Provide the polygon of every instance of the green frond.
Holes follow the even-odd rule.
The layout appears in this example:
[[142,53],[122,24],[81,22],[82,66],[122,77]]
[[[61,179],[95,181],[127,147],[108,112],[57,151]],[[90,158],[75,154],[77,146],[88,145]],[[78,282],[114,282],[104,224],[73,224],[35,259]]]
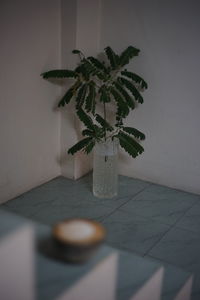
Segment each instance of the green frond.
[[74,95],[76,94],[77,90],[81,87],[82,83],[79,78],[78,78],[76,82],[72,85],[70,89],[73,91]]
[[89,154],[92,150],[95,145],[95,141],[93,139],[88,143],[89,144],[85,146],[84,151],[86,154]]
[[89,81],[91,73],[90,75],[90,73],[86,68],[85,63],[81,63],[76,67],[75,72],[82,76],[82,79],[83,77],[85,81]]
[[122,136],[118,135],[120,145],[128,154],[134,158],[138,156],[138,154],[136,150],[131,146],[132,145],[128,143]]
[[142,88],[147,89],[148,87],[148,86],[145,80],[138,75],[137,74],[124,70],[126,71],[122,71],[121,73],[122,75],[127,77],[131,79],[135,82],[139,84],[141,87]]
[[134,85],[133,83],[128,80],[122,77],[117,78],[120,80],[120,84],[121,83],[131,92],[137,102],[138,101],[139,103],[143,103],[143,98]]
[[103,71],[98,69],[89,59],[83,59],[79,67],[80,71],[85,79],[86,80],[88,81],[91,75],[92,76],[96,76],[101,80],[106,80],[108,75],[103,72]]
[[81,150],[89,144],[92,140],[92,138],[90,137],[86,137],[88,138],[85,138],[80,141],[73,146],[68,150],[68,154],[72,154],[73,155],[77,152]]
[[107,46],[109,47],[107,47],[104,49],[108,59],[113,70],[114,70],[118,67],[119,61],[119,56],[110,48],[112,47]]
[[63,107],[67,104],[69,103],[73,96],[73,90],[71,89],[69,89],[62,98],[59,102],[58,105],[58,107],[62,107],[61,106]]
[[117,89],[121,94],[124,98],[130,108],[133,109],[135,108],[134,100],[133,99],[129,94],[123,87],[120,83],[116,82],[114,84]]
[[113,127],[103,118],[98,114],[96,114],[95,117],[96,121],[104,128],[109,131],[112,131],[113,129]]
[[82,108],[81,108],[77,110],[77,114],[80,120],[81,121],[83,122],[85,126],[89,129],[93,129],[92,130],[94,129],[93,122],[90,116],[89,116],[84,112]]
[[78,91],[78,93],[76,99],[76,109],[78,109],[82,107],[85,101],[86,94],[87,90],[87,86],[88,88],[87,84],[83,84]]
[[119,61],[120,66],[123,66],[129,63],[129,62],[133,57],[138,56],[138,55],[140,51],[140,50],[132,46],[129,46],[128,48],[124,50],[120,56]]
[[95,67],[101,71],[105,71],[103,72],[108,73],[108,71],[104,64],[98,60],[98,59],[91,56],[87,58]]
[[93,130],[85,129],[82,131],[82,135],[85,136],[90,136],[90,137],[94,136],[94,131]]
[[144,148],[133,138],[129,135],[128,135],[125,133],[121,131],[120,132],[119,134],[122,136],[124,136],[122,137],[128,141],[126,142],[129,142],[135,149],[138,153],[139,154],[141,154],[144,150]]
[[109,70],[105,67],[103,63],[102,63],[97,59],[93,57],[88,57],[87,59],[90,65],[92,65],[94,69],[94,72],[92,74],[93,76],[97,76],[100,80],[107,81],[110,77]]
[[45,79],[52,78],[75,78],[76,76],[76,72],[75,72],[71,70],[50,70],[52,71],[45,72],[40,75]]
[[123,117],[123,118],[127,116],[129,113],[129,108],[127,104],[124,100],[120,93],[116,90],[113,88],[110,89],[111,93],[113,96],[117,104],[117,115]]
[[107,87],[104,85],[103,84],[99,90],[100,96],[100,102],[107,103],[111,101],[109,93]]
[[102,127],[101,127],[95,124],[94,125],[93,129],[94,127],[94,136],[97,142],[98,140],[98,142],[104,137],[105,131]]
[[89,92],[87,97],[85,101],[85,108],[87,112],[92,112],[93,115],[95,112],[95,108],[96,100],[95,102],[96,95],[95,84],[92,82],[90,82],[89,87]]
[[142,140],[146,139],[145,138],[145,135],[141,132],[135,128],[131,127],[122,127],[123,131],[127,132],[127,133],[132,135],[136,138]]
[[130,136],[126,134],[121,131],[118,133],[119,143],[120,141],[120,146],[130,155],[134,158],[140,154],[144,151],[144,148],[131,137]]
[[76,49],[75,49],[71,51],[73,52],[71,53],[76,54],[81,54],[81,51]]
[[84,66],[88,74],[94,75],[98,72],[97,71],[96,67],[91,64],[90,61],[89,61],[86,59],[85,58],[82,62],[82,63]]

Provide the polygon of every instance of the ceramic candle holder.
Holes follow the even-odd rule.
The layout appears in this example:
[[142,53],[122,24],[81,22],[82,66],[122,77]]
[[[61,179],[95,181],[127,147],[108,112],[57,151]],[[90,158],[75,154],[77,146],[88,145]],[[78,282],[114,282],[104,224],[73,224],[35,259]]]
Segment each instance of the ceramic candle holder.
[[79,263],[87,261],[95,252],[99,246],[104,240],[106,235],[105,228],[99,223],[95,221],[87,219],[81,218],[71,219],[65,220],[57,224],[53,227],[52,232],[53,238],[56,243],[58,250],[63,253],[67,261],[75,263]]

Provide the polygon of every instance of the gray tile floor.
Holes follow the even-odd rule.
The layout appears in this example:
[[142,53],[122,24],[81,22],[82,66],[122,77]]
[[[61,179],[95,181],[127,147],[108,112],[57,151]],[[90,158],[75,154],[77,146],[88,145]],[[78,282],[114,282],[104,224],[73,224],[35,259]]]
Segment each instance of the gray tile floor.
[[10,201],[3,205],[4,209],[15,212],[26,217],[45,224],[52,225],[56,222],[69,217],[85,217],[95,219],[103,223],[108,230],[107,242],[112,246],[132,252],[160,261],[164,264],[177,266],[185,270],[195,273],[195,277],[192,300],[200,300],[200,196],[153,184],[139,180],[120,176],[119,181],[119,196],[113,199],[97,199],[92,194],[92,182],[91,173],[77,181],[73,181],[62,177],[57,178],[26,193]]

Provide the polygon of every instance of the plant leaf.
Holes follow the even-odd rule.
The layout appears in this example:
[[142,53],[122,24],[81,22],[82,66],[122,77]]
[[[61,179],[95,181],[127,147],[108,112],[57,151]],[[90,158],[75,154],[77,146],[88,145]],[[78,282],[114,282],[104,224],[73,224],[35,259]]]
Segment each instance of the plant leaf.
[[101,80],[105,80],[106,78],[105,74],[94,66],[90,61],[84,58],[84,59],[81,60],[81,62],[75,70],[76,72],[81,74],[86,81],[89,81],[91,75],[92,76],[96,76]]
[[96,93],[95,86],[94,82],[90,82],[89,87],[89,92],[87,97],[85,101],[85,108],[87,112],[92,112],[93,115],[95,113],[95,109],[96,101],[95,103]]
[[68,154],[70,154],[74,155],[74,154],[82,149],[90,143],[92,139],[91,137],[86,137],[88,138],[85,138],[80,141],[73,146],[68,150]]
[[94,75],[98,72],[97,71],[96,67],[91,64],[90,61],[86,60],[88,59],[83,59],[82,61],[85,68],[88,73]]
[[144,148],[131,137],[130,136],[126,134],[121,131],[118,133],[119,143],[120,141],[120,146],[130,155],[134,158],[140,154],[144,151]]
[[85,81],[89,81],[90,77],[90,73],[86,70],[86,67],[84,63],[81,63],[76,67],[75,72],[78,72],[76,73],[81,74]]
[[123,131],[124,131],[132,135],[136,138],[142,140],[146,139],[145,138],[145,135],[141,132],[135,128],[131,127],[122,127]]
[[108,71],[104,64],[101,62],[96,58],[92,57],[88,57],[87,59],[98,69],[101,71],[105,71],[103,72],[108,73]]
[[94,129],[93,122],[90,116],[89,116],[84,112],[82,108],[81,108],[77,110],[77,114],[79,118],[84,124],[88,129],[92,129],[92,130]]
[[117,134],[124,139],[122,140],[125,140],[127,144],[128,143],[132,148],[134,148],[137,153],[138,156],[138,154],[142,154],[142,153],[144,150],[144,148],[133,138],[129,135],[128,135],[125,133],[121,131]]
[[138,55],[140,51],[140,50],[132,46],[129,46],[128,48],[124,50],[120,56],[119,61],[120,66],[123,66],[129,63],[129,62],[134,56],[138,56]]
[[71,52],[74,54],[81,54],[81,51],[76,49],[75,49]]
[[64,108],[65,104],[68,104],[73,96],[73,90],[70,88],[65,94],[59,102],[58,105],[58,107],[63,106]]
[[118,77],[119,81],[120,79],[120,83],[122,83],[132,94],[135,98],[135,100],[139,102],[139,103],[143,103],[143,98],[134,85],[128,80],[122,77]]
[[105,74],[105,72],[97,67],[95,67],[97,66],[90,61],[92,60],[86,59],[84,61],[85,67],[88,73],[92,75],[92,76],[96,76],[101,80],[106,80],[108,76],[109,75]]
[[111,88],[111,94],[112,94],[114,98],[117,103],[118,110],[117,111],[117,115],[122,117],[126,117],[129,113],[129,108],[127,104],[123,99],[123,98],[120,93],[113,88]]
[[100,141],[104,136],[105,132],[103,128],[95,124],[94,125],[94,136],[97,141]]
[[78,109],[83,106],[83,103],[84,105],[87,89],[87,84],[83,84],[80,88],[77,95],[76,100],[76,108]]
[[105,129],[109,131],[112,131],[113,129],[113,127],[103,118],[98,114],[96,114],[95,117],[96,121]]
[[130,72],[129,72],[125,70],[126,71],[122,71],[121,73],[122,75],[127,77],[131,79],[135,82],[140,84],[141,88],[147,89],[148,87],[147,83],[146,82],[145,80],[138,75],[134,73]]
[[118,66],[119,60],[119,56],[110,48],[112,47],[107,46],[109,47],[107,47],[104,49],[108,59],[113,70],[115,70]]
[[123,136],[118,135],[119,140],[120,144],[121,147],[130,155],[134,158],[138,156],[138,154],[136,150],[126,141],[127,140],[122,137]]
[[82,135],[85,136],[90,136],[90,137],[94,136],[94,131],[88,129],[84,129],[82,132]]
[[131,109],[134,109],[135,107],[134,100],[132,98],[123,87],[120,83],[116,82],[114,84],[117,89],[122,95],[126,101],[128,105]]
[[106,86],[104,85],[103,84],[99,90],[99,92],[101,96],[100,95],[100,100],[98,101],[105,103],[107,103],[111,101],[109,94],[109,93]]
[[45,79],[52,78],[75,78],[76,76],[76,72],[75,72],[71,70],[50,70],[52,71],[45,72],[40,75]]
[[87,144],[89,145],[86,145],[85,149],[84,147],[84,152],[87,154],[89,154],[92,150],[95,145],[95,141],[93,140],[92,140]]

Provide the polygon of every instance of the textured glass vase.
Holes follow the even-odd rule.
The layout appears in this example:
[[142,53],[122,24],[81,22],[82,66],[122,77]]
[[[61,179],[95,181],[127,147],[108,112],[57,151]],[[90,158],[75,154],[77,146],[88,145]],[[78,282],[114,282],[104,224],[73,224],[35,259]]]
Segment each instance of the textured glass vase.
[[111,140],[113,139],[107,139],[106,141],[96,144],[94,149],[93,168],[93,193],[95,197],[102,198],[111,198],[117,195],[118,187],[118,139]]

